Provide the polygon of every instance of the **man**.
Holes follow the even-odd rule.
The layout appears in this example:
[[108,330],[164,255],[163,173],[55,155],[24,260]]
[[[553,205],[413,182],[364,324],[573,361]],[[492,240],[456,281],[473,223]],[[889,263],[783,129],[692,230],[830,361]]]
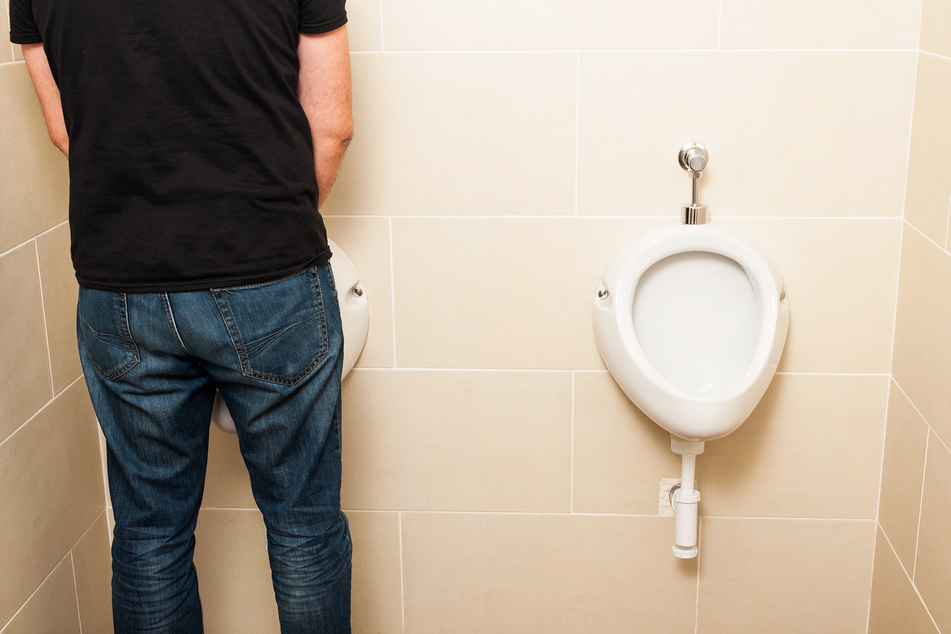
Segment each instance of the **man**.
[[318,210],[330,190],[351,135],[349,58],[344,0],[10,0],[11,40],[20,44],[44,112],[51,139],[69,157],[71,250],[79,282],[78,338],[86,382],[107,441],[109,482],[116,522],[113,546],[113,607],[116,632],[201,632],[202,616],[192,555],[207,458],[210,412],[217,387],[234,418],[257,504],[263,513],[282,632],[349,632],[351,544],[346,518],[340,510],[340,386],[342,335],[325,229]]

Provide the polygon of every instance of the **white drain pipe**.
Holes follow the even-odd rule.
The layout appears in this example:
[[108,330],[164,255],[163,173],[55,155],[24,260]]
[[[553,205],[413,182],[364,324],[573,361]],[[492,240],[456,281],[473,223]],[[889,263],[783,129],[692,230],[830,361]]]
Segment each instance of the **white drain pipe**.
[[698,554],[698,504],[700,500],[700,494],[695,488],[695,476],[696,456],[704,451],[704,442],[693,442],[681,440],[671,435],[671,448],[673,452],[682,456],[682,474],[680,486],[673,491],[671,500],[675,513],[675,542],[673,546],[673,552],[676,557],[684,559],[695,558]]

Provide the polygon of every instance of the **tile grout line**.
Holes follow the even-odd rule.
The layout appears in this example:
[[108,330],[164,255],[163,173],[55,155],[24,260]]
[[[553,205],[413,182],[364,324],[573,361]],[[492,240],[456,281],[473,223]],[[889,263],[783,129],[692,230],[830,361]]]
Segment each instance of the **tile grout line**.
[[42,237],[63,226],[68,224],[68,220],[64,220],[41,232],[11,247],[0,253],[0,257],[6,256],[13,251],[26,245],[30,242]]
[[569,497],[569,512],[574,515],[574,485],[575,463],[575,373],[571,372],[571,379],[570,428],[570,442]]
[[881,532],[892,554],[902,570],[925,611],[935,627],[935,631],[941,634],[936,622],[927,604],[924,600],[915,584],[913,579],[909,574],[904,564],[898,555],[886,532],[882,528]]
[[366,55],[378,55],[382,53],[390,55],[480,55],[569,54],[578,53],[617,54],[729,54],[733,53],[752,54],[814,54],[818,53],[829,54],[854,54],[923,53],[947,59],[945,56],[913,48],[898,47],[892,48],[790,48],[617,48],[613,49],[591,48],[532,48],[519,49],[515,48],[481,49],[422,49],[376,50],[357,49],[351,50],[351,54]]
[[399,540],[400,568],[401,612],[401,628],[404,633],[405,631],[405,589],[404,568],[403,555],[404,549],[402,523],[403,513],[401,510],[398,514],[398,536]]
[[945,251],[951,253],[951,195],[949,195],[948,218],[946,225],[945,244]]
[[58,562],[54,565],[52,569],[36,587],[13,614],[0,630],[0,634],[7,629],[7,628],[16,618],[30,602],[40,589],[49,579],[55,571],[58,566],[62,564],[66,557],[71,555],[69,550],[66,555]]
[[6,438],[0,440],[0,448],[14,437],[17,433],[21,431],[46,409],[60,396],[71,388],[71,387],[84,378],[84,377],[81,373],[80,376],[63,389],[60,394],[52,398],[13,431],[8,434]]
[[393,218],[391,215],[388,219],[390,274],[391,305],[392,317],[391,322],[393,342],[393,369],[398,368],[396,340],[397,336],[396,323],[396,301],[395,278],[395,257],[393,232]]
[[39,289],[43,321],[44,337],[47,348],[47,356],[51,391],[50,398],[55,399],[57,395],[53,372],[52,353],[49,338],[49,331],[46,314],[45,299],[43,289],[43,278],[38,250],[38,245],[35,238],[32,240],[33,244],[37,268],[37,278],[39,282]]
[[68,553],[70,560],[73,582],[74,596],[76,600],[77,614],[79,625],[79,634],[83,634],[81,609],[78,594],[78,583],[76,575],[75,564],[73,556],[72,548]]
[[915,554],[912,566],[911,581],[914,586],[917,569],[917,564],[920,542],[921,520],[923,512],[925,485],[927,478],[928,461],[927,459],[930,447],[932,431],[929,427],[929,432],[926,437],[925,452],[925,457],[921,482],[921,490],[919,500],[919,509],[916,528]]
[[576,218],[579,214],[580,151],[580,70],[581,54],[579,50],[576,54],[575,98],[575,122],[574,173],[574,215]]

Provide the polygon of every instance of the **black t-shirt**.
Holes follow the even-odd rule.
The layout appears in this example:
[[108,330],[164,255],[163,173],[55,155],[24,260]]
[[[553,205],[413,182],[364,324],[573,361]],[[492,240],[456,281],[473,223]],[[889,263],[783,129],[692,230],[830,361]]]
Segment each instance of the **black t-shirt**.
[[346,24],[345,0],[10,0],[11,41],[22,44],[42,42],[60,92],[70,144],[70,219],[73,261],[80,284],[93,289],[136,292],[181,291],[257,283],[289,275],[330,257],[325,228],[316,208],[318,198],[310,126],[296,95],[299,65],[297,50],[298,33],[325,33]]

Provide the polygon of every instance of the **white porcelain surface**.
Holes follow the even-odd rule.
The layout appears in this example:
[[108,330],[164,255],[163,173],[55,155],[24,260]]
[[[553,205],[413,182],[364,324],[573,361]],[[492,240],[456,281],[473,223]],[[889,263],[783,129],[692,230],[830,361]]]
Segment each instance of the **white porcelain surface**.
[[781,274],[767,253],[740,232],[719,224],[691,225],[672,223],[644,233],[619,252],[604,273],[601,286],[609,295],[595,299],[594,320],[595,338],[603,360],[621,388],[642,411],[667,431],[686,440],[705,441],[728,435],[746,420],[769,385],[782,353],[788,327],[789,311]]

